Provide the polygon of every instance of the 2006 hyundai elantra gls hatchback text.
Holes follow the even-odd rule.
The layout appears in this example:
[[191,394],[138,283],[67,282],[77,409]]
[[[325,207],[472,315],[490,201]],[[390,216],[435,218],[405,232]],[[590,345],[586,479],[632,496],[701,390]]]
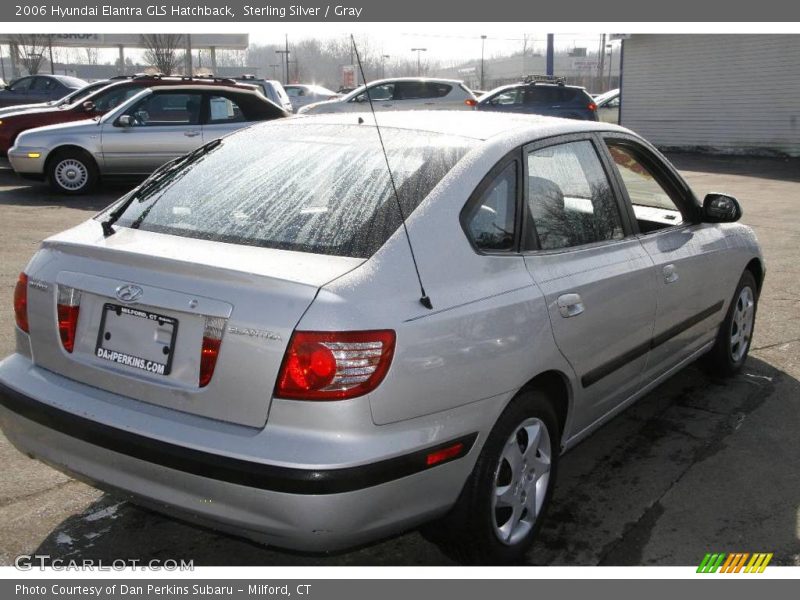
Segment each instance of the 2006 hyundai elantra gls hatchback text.
[[428,536],[465,563],[513,562],[522,558],[540,526],[551,495],[561,454],[677,370],[699,357],[718,375],[736,374],[747,357],[765,267],[753,232],[737,222],[742,209],[730,195],[710,194],[701,205],[671,165],[648,143],[617,125],[530,116],[449,112],[381,114],[379,132],[371,115],[323,115],[261,124],[230,135],[170,164],[95,218],[44,241],[20,277],[15,294],[16,352],[0,364],[0,423],[18,449],[102,489],[121,492],[140,504],[281,547],[312,551],[343,549],[424,524]]

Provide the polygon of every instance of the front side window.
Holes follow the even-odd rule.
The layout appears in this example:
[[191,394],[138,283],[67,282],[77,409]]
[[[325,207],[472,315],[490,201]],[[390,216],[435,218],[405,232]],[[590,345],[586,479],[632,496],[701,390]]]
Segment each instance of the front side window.
[[465,223],[470,237],[477,248],[489,251],[507,251],[513,249],[516,217],[517,163],[512,162],[496,177],[482,193],[478,201],[471,206],[466,216]]
[[[369,88],[369,96],[373,102],[376,101],[383,101],[390,100],[394,97],[395,85],[393,84],[383,84]],[[354,101],[359,102],[368,102],[367,93],[365,91],[354,98]]]
[[202,93],[160,93],[156,92],[137,102],[126,114],[133,116],[133,126],[170,126],[193,125],[199,124],[202,99]]
[[635,152],[625,145],[609,140],[608,144],[610,153],[629,196],[640,231],[646,233],[667,227],[682,224],[684,220],[679,209],[666,190],[654,175],[652,171],[637,157]]
[[539,244],[539,248],[545,250],[563,249],[593,243],[623,238],[624,234],[620,212],[613,192],[599,157],[590,141],[576,141],[531,151],[527,156],[528,178],[528,208]]
[[15,82],[11,85],[9,89],[14,92],[25,92],[29,90],[33,81],[33,77],[27,77],[19,80]]
[[523,101],[523,94],[521,88],[516,88],[500,92],[489,100],[489,104],[497,106],[506,106],[521,105]]
[[142,86],[126,86],[108,90],[107,92],[98,94],[94,99],[95,110],[99,112],[106,112],[120,105],[128,99],[140,92],[143,89]]

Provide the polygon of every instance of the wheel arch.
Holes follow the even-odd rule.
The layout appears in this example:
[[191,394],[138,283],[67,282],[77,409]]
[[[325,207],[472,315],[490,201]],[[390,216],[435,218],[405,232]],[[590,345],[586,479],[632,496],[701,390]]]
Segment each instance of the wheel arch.
[[516,398],[519,393],[533,389],[543,391],[552,402],[558,418],[562,442],[565,438],[564,434],[571,412],[573,396],[572,387],[566,374],[556,369],[551,369],[542,372],[531,378],[514,397]]
[[763,263],[760,258],[756,257],[749,261],[744,269],[751,272],[756,281],[757,291],[760,295],[765,275]]
[[79,152],[83,154],[92,161],[93,165],[99,170],[99,165],[91,151],[84,147],[77,144],[66,142],[68,143],[63,143],[55,147],[49,152],[45,161],[45,173],[47,173],[51,165],[53,160],[61,154],[68,151]]

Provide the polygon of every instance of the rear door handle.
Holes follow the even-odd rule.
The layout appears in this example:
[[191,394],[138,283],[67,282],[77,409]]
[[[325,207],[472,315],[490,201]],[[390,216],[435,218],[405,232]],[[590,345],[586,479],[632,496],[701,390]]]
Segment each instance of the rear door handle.
[[575,293],[568,293],[558,297],[557,302],[561,316],[565,318],[576,316],[584,312],[585,307],[579,294]]
[[663,267],[662,271],[665,283],[667,284],[676,282],[680,279],[674,264],[668,264]]
[[185,131],[184,134],[185,136],[190,137],[195,137],[201,135],[201,132],[197,131]]

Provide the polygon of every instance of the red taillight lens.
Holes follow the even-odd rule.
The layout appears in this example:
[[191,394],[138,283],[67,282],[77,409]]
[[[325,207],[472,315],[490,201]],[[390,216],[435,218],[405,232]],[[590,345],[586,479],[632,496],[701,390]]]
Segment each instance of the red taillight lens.
[[80,291],[70,287],[59,285],[58,290],[57,313],[59,334],[64,348],[67,352],[71,353],[74,349],[75,337],[79,315],[81,294]]
[[205,387],[211,381],[215,368],[221,345],[222,337],[225,325],[225,319],[220,318],[206,317],[201,352],[199,380],[199,387]]
[[588,109],[592,111],[596,111],[597,109],[597,105],[593,102],[588,105]]
[[393,355],[395,343],[395,332],[390,330],[352,332],[295,332],[290,340],[277,381],[275,395],[284,398],[308,400],[336,400],[356,397],[368,393],[377,387],[386,375]]
[[27,311],[27,301],[28,279],[27,275],[23,272],[19,276],[15,287],[13,299],[14,309],[17,326],[23,331],[29,333],[29,327]]
[[476,100],[471,98],[467,98],[464,103],[468,106],[473,107],[477,105],[478,104]]

